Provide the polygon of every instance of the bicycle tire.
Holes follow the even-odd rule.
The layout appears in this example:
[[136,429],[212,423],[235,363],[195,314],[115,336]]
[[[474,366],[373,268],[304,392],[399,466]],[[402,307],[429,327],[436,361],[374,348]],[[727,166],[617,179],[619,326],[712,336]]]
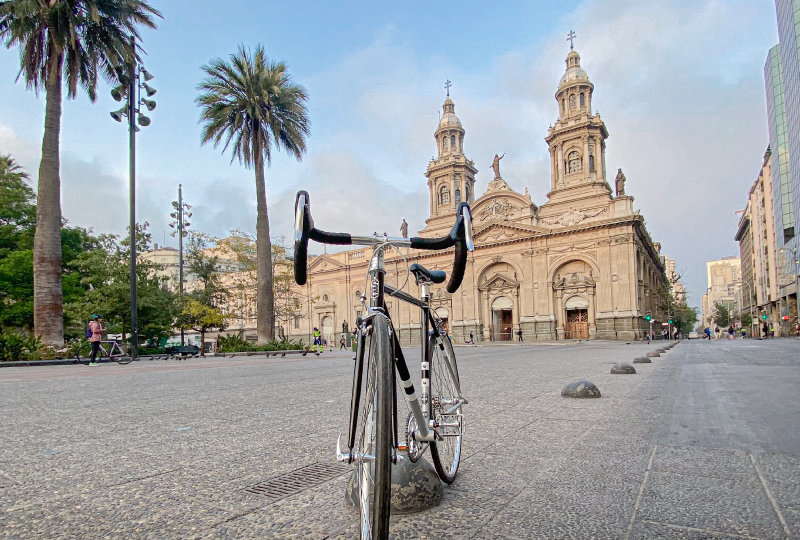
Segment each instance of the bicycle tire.
[[124,356],[115,356],[114,358],[117,363],[123,365],[128,364],[132,361],[132,357],[128,355]]
[[[442,335],[438,337],[431,336],[429,343],[429,363],[431,375],[430,382],[429,411],[430,417],[438,423],[443,421],[442,412],[450,408],[445,401],[458,399],[460,384],[455,355],[448,335]],[[462,430],[463,426],[458,428],[447,427],[438,429],[443,439],[430,442],[431,455],[433,463],[438,475],[443,482],[450,484],[456,479],[460,462],[463,435]],[[448,368],[448,361],[445,355],[452,359],[451,365],[453,369]],[[454,415],[448,415],[445,421],[453,421]],[[464,414],[460,406],[454,414]]]
[[[392,406],[392,339],[390,335],[389,323],[386,318],[379,316],[373,319],[369,354],[366,386],[359,415],[360,425],[356,443],[356,455],[358,492],[361,539],[382,540],[388,539],[389,527],[391,482],[392,426],[391,422]],[[365,455],[374,455],[374,461],[364,461],[360,456]]]

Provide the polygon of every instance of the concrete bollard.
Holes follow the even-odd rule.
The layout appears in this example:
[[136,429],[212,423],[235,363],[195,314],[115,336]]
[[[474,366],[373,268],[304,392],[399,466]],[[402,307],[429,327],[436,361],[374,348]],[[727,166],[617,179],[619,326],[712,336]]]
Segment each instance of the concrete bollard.
[[632,365],[624,363],[620,363],[618,364],[614,364],[611,369],[611,374],[636,374],[636,370]]
[[651,363],[651,362],[650,358],[644,357],[638,357],[633,360],[634,365],[635,364],[640,363]]
[[651,358],[660,357],[660,353],[652,351],[646,354],[646,356]]
[[[398,457],[402,458],[391,469],[391,514],[395,515],[415,513],[438,506],[441,502],[444,492],[443,486],[433,466],[424,458],[420,458],[416,463],[412,463],[404,452],[399,452]],[[358,508],[357,501],[358,495],[356,471],[354,471],[350,477],[345,494],[345,503],[352,508]]]
[[594,384],[589,381],[584,380],[567,384],[563,389],[561,393],[562,397],[577,398],[600,398],[601,394],[598,388]]

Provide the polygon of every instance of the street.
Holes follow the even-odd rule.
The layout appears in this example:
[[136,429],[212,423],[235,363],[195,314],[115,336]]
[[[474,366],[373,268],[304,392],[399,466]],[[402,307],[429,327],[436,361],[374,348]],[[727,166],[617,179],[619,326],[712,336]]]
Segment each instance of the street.
[[[635,364],[636,375],[610,375],[612,363],[628,362],[660,347],[660,343],[588,342],[564,344],[456,348],[464,393],[468,398],[462,463],[456,483],[446,487],[443,503],[430,511],[392,518],[392,538],[524,539],[594,538],[599,539],[775,539],[800,537],[800,340],[778,340],[684,341],[649,364]],[[0,369],[0,538],[356,538],[356,514],[343,504],[348,468],[339,469],[333,454],[338,433],[346,431],[352,373],[351,353],[327,352],[319,357],[247,357],[138,362],[130,365],[26,367]],[[270,500],[247,492],[244,488],[315,462],[330,465],[333,479],[285,498]],[[560,397],[564,384],[583,379],[593,381],[603,393],[600,399],[579,400]],[[419,361],[412,350],[405,354],[418,376]]]

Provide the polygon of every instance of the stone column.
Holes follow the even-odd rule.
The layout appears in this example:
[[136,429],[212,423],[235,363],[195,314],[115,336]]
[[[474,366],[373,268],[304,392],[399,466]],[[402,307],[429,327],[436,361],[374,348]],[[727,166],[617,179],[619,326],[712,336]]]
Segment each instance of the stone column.
[[584,150],[583,169],[584,177],[589,177],[590,173],[589,160],[589,137],[588,135],[583,138]]
[[558,145],[558,179],[557,183],[563,187],[564,185],[564,172],[563,167],[564,169],[563,156],[563,144],[559,142]]
[[556,157],[556,149],[552,145],[549,149],[550,158],[551,178],[551,190],[556,189],[557,177],[557,165],[555,161]]
[[565,334],[563,306],[563,290],[556,290],[556,299],[554,308],[555,310],[557,328],[556,328],[558,339],[564,339]]
[[604,181],[603,168],[603,161],[604,161],[602,145],[602,137],[598,135],[595,138],[595,163],[596,175],[597,181]]
[[588,312],[589,334],[590,339],[594,339],[596,336],[596,325],[595,302],[595,293],[594,288],[590,288],[587,292],[589,303]]
[[513,305],[512,320],[514,336],[511,338],[515,337],[516,333],[520,328],[520,313],[519,290],[519,286],[513,290]]
[[489,292],[487,289],[484,293],[484,322],[483,327],[484,341],[489,341],[491,336],[490,331],[490,325],[492,324],[491,315],[491,311],[489,303]]

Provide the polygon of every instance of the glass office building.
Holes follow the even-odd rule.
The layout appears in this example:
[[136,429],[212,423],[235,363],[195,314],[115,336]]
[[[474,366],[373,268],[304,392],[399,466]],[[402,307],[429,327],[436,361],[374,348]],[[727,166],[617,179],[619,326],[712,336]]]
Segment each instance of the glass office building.
[[777,253],[777,265],[781,316],[788,319],[781,324],[782,335],[788,335],[798,322],[797,300],[800,251],[800,213],[800,117],[800,0],[776,0],[776,6],[779,35],[779,46],[771,50],[765,68],[765,77],[770,129],[770,141],[773,151],[772,169]]

